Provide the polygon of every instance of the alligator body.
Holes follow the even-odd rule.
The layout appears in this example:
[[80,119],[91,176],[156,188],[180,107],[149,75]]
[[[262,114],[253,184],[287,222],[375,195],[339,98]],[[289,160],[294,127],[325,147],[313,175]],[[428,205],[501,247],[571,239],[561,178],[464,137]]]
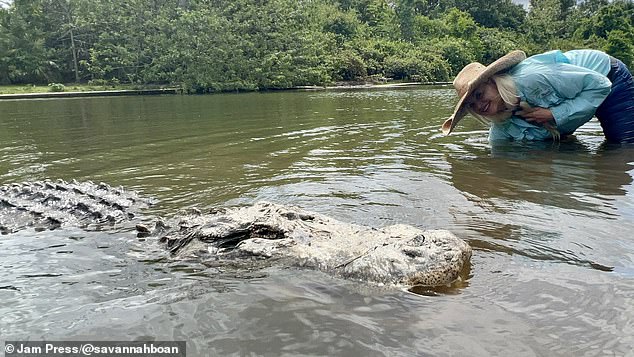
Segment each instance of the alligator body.
[[337,277],[379,284],[400,285],[422,285],[433,286],[447,284],[457,279],[471,258],[471,247],[447,230],[423,230],[407,225],[395,225],[378,229],[341,222],[323,215],[288,206],[262,202],[246,207],[216,209],[204,214],[198,211],[192,214],[180,215],[166,220],[156,219],[154,227],[149,228],[142,224],[138,214],[152,202],[132,191],[89,182],[43,181],[0,186],[0,233],[7,234],[32,227],[37,230],[62,229],[66,226],[75,226],[90,230],[108,229],[118,224],[131,228],[137,226],[137,236],[153,237],[170,251],[175,259],[195,258],[204,261],[241,261],[251,265],[251,261],[260,260],[319,270]]

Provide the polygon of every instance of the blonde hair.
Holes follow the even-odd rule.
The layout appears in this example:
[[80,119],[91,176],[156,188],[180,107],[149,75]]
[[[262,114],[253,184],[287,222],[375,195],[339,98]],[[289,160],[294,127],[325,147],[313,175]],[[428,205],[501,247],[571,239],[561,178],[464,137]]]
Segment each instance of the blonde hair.
[[[517,94],[517,89],[513,79],[508,73],[499,73],[494,75],[490,78],[495,84],[500,95],[506,107],[506,110],[493,116],[484,116],[476,113],[470,106],[466,106],[466,110],[479,121],[485,124],[489,124],[493,122],[497,123],[501,123],[508,119],[513,115],[513,111],[517,109],[526,109],[531,107],[527,102],[520,102],[520,98]],[[549,132],[554,140],[560,140],[560,134],[555,125],[548,123],[544,123],[543,127]]]
[[520,102],[520,98],[517,94],[517,90],[514,82],[512,77],[508,74],[497,74],[491,77],[492,80],[496,85],[502,99],[507,105],[507,108],[513,109],[518,107]]

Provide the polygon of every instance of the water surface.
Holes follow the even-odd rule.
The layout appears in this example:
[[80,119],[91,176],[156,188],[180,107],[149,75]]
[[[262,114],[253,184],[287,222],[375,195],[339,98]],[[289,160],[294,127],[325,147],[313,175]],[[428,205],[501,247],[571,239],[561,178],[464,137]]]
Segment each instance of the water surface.
[[295,205],[349,222],[377,227],[404,222],[425,229],[446,227],[469,242],[475,251],[465,282],[437,289],[389,290],[331,278],[321,273],[286,267],[246,269],[168,261],[156,242],[139,240],[129,230],[115,229],[111,232],[88,232],[78,229],[37,232],[28,230],[0,237],[0,336],[6,339],[186,339],[189,355],[290,355],[487,356],[633,356],[634,345],[634,148],[605,146],[596,120],[582,127],[574,141],[563,143],[488,145],[485,128],[466,118],[453,136],[440,136],[439,125],[451,112],[456,99],[451,89],[441,87],[411,90],[283,92],[224,95],[90,98],[0,101],[0,184],[52,178],[101,181],[134,189],[160,200],[147,214],[169,216],[187,208],[249,204],[261,199]]

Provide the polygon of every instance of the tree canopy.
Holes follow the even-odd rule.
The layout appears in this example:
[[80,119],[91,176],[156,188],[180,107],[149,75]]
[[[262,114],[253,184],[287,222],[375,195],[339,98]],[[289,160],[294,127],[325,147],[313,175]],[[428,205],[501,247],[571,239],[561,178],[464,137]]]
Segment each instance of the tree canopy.
[[531,0],[528,10],[508,0],[137,0],[15,0],[9,6],[0,7],[0,84],[68,82],[160,84],[179,85],[191,92],[285,88],[301,85],[321,85],[335,82],[390,78],[419,81],[445,81],[450,79],[466,64],[473,61],[489,63],[512,49],[523,49],[531,54],[551,49],[594,48],[604,50],[631,65],[634,59],[634,3],[630,0],[587,0],[578,4],[573,0]]

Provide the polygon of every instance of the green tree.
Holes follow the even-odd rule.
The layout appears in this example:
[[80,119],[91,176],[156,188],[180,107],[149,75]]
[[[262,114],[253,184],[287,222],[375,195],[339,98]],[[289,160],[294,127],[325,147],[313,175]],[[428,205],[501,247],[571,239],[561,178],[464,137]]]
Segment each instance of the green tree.
[[630,67],[634,66],[634,46],[632,40],[632,33],[626,33],[620,30],[613,30],[608,33],[607,42],[604,48],[606,52],[618,58]]
[[1,29],[2,27],[2,46],[7,49],[0,56],[2,56],[0,68],[4,71],[3,77],[12,83],[46,83],[55,76],[56,70],[54,62],[50,61],[49,50],[46,46],[46,33],[43,28],[46,21],[46,15],[43,9],[43,0],[16,0],[8,10],[3,10]]
[[607,5],[601,7],[589,17],[582,19],[575,32],[574,36],[578,41],[595,48],[601,49],[614,56],[620,59],[629,65],[633,65],[632,59],[634,55],[634,4],[630,1],[615,1]]
[[480,39],[482,46],[482,51],[479,59],[481,63],[487,64],[491,63],[506,54],[513,50],[527,48],[526,39],[522,35],[512,31],[504,29],[490,28],[480,28],[478,32],[478,38]]
[[323,26],[323,31],[334,34],[340,44],[341,43],[352,40],[363,32],[363,25],[354,11],[349,10],[344,12],[333,8],[327,10],[327,12]]
[[400,27],[400,32],[403,39],[408,40],[412,40],[414,36],[414,21],[416,14],[415,10],[415,6],[416,0],[399,0],[395,1],[396,12]]
[[313,0],[307,1],[285,0],[14,0],[9,7],[0,7],[0,83],[37,83],[92,80],[97,82],[174,83],[196,92],[277,88],[388,76],[406,80],[444,80],[472,61],[489,63],[512,49],[521,48],[531,53],[552,48],[568,49],[586,47],[600,48],[630,63],[632,56],[634,6],[631,0],[586,0],[575,7],[574,0],[532,0],[528,17],[522,7],[509,0]]
[[609,5],[609,0],[584,0],[586,1],[581,1],[577,7],[578,11],[585,16],[591,16],[595,13],[602,7]]
[[421,42],[425,41],[429,39],[437,38],[441,38],[446,36],[450,33],[450,29],[448,24],[444,20],[440,19],[433,19],[427,16],[418,15],[414,18],[413,29],[413,37],[414,41]]
[[9,68],[11,60],[11,37],[10,30],[7,26],[9,15],[8,11],[4,8],[0,7],[0,85],[10,83],[9,72]]
[[472,39],[475,37],[478,27],[478,26],[472,16],[468,13],[460,10],[456,8],[452,8],[444,14],[442,19],[445,23],[449,31],[448,35],[456,37],[468,39]]
[[45,28],[46,34],[46,45],[51,51],[51,55],[52,59],[59,69],[61,77],[65,80],[70,80],[71,78],[76,82],[81,81],[80,66],[80,61],[87,59],[89,49],[92,44],[85,41],[86,30],[79,20],[80,7],[85,0],[49,0],[44,3],[43,8],[48,17],[47,27]]
[[477,23],[485,27],[498,28],[506,28],[518,30],[525,20],[526,14],[524,8],[520,5],[516,4],[510,0],[498,0],[494,1],[480,0],[465,0],[463,1],[456,1],[454,6],[461,10],[469,13]]
[[400,33],[398,19],[395,9],[394,2],[387,0],[340,0],[340,8],[345,11],[354,11],[357,15],[360,21],[368,25],[372,35],[389,38],[400,38]]
[[426,82],[435,81],[445,81],[450,78],[451,70],[450,66],[442,56],[422,48],[417,48],[411,47],[386,58],[385,63],[385,72],[387,76],[392,78]]
[[121,1],[117,0],[107,0],[105,1],[90,1],[83,15],[83,19],[94,35],[89,57],[84,63],[93,79],[116,79],[123,82],[142,82],[144,73],[153,63],[154,59],[162,49],[156,48],[153,39],[162,31],[171,32],[169,28],[158,26],[165,23],[162,19],[174,18],[179,9],[177,0],[155,0],[150,2],[142,0]]
[[627,34],[634,34],[632,19],[634,15],[634,3],[627,1],[614,1],[613,3],[601,7],[592,15],[582,20],[575,34],[577,37],[588,38],[594,35],[603,38],[607,38],[610,32],[614,30],[619,30]]
[[478,24],[485,27],[513,29],[518,30],[524,21],[526,16],[526,12],[522,6],[510,0],[464,0],[460,1],[456,0],[419,0],[415,2],[415,7],[418,14],[435,18],[441,17],[450,9],[454,7],[462,11],[469,13]]
[[529,37],[536,45],[536,50],[540,51],[548,48],[548,42],[553,39],[560,38],[564,36],[566,28],[565,23],[565,18],[563,10],[562,0],[530,0],[530,10],[525,24],[526,28],[526,32]]

